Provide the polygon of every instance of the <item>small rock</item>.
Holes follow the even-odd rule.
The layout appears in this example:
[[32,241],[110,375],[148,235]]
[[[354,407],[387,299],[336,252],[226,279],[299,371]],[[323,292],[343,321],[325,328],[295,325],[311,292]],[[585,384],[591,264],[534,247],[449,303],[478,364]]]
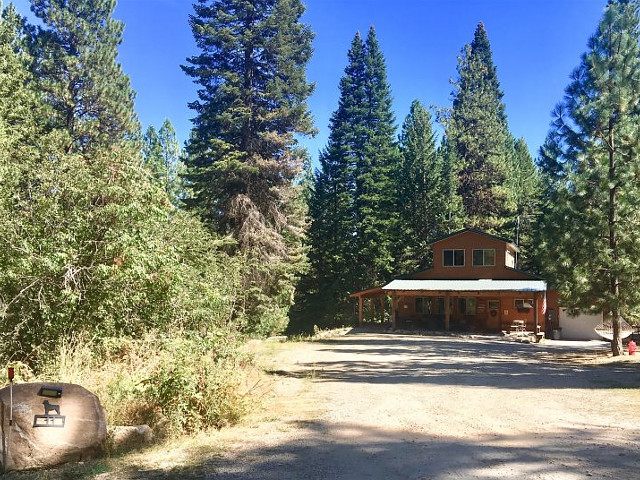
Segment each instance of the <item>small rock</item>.
[[140,448],[151,443],[153,440],[153,430],[147,425],[139,425],[137,426],[115,426],[109,427],[109,438],[112,450],[120,452]]
[[287,340],[287,336],[281,335],[283,336],[272,336],[267,338],[266,341],[266,342],[275,343],[279,343],[286,342]]

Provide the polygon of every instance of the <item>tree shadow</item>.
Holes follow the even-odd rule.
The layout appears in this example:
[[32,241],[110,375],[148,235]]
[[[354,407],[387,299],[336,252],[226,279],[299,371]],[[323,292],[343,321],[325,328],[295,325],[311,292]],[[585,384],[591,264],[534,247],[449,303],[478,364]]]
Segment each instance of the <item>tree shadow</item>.
[[469,340],[460,338],[396,336],[386,338],[379,336],[354,335],[318,342],[325,347],[318,351],[329,353],[329,360],[302,362],[287,370],[275,370],[268,372],[274,375],[313,379],[319,381],[382,384],[419,384],[480,386],[510,389],[535,388],[635,388],[640,386],[640,370],[635,364],[597,364],[588,358],[605,355],[602,346],[587,352],[583,349],[540,345],[529,345],[490,339]]
[[[565,479],[600,478],[627,478],[638,466],[638,456],[635,446],[640,439],[640,434],[632,432],[622,445],[592,425],[582,425],[575,428],[554,430],[534,435],[494,435],[472,439],[452,436],[435,438],[407,431],[389,430],[350,424],[334,424],[322,421],[291,422],[291,426],[303,431],[293,440],[273,445],[257,445],[251,448],[228,452],[223,456],[205,454],[198,465],[164,471],[131,472],[127,479],[160,478],[196,478],[224,480],[350,479],[397,479],[410,480],[467,478],[471,479],[526,478],[551,479],[560,477]],[[591,435],[585,439],[585,427]]]
[[[222,480],[355,479],[402,479],[417,480],[525,478],[574,480],[586,478],[625,478],[638,467],[637,443],[640,439],[637,421],[631,420],[628,428],[606,427],[599,418],[592,419],[586,413],[568,427],[548,423],[530,433],[502,431],[479,436],[463,431],[441,436],[424,433],[437,418],[427,417],[423,419],[426,429],[407,427],[386,428],[376,424],[375,417],[365,425],[348,421],[332,421],[330,417],[307,421],[273,422],[274,431],[293,429],[293,434],[278,434],[272,439],[263,439],[259,433],[220,455],[203,450],[199,461],[189,466],[163,471],[132,472],[128,479],[156,478],[181,479],[197,478]],[[319,361],[306,361],[286,368],[270,371],[272,375],[309,379],[313,382],[335,382],[339,388],[348,383],[437,385],[494,387],[503,389],[560,388],[599,389],[637,387],[640,383],[640,373],[637,367],[626,365],[594,365],[583,362],[584,351],[502,342],[492,339],[466,339],[442,337],[389,337],[362,334],[315,342]]]

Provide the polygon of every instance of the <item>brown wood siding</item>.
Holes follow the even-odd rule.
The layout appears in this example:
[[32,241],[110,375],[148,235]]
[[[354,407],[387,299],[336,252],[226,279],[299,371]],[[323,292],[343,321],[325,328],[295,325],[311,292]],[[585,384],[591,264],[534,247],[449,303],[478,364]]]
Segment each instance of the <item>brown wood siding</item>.
[[[516,252],[511,245],[506,242],[473,232],[465,232],[459,235],[444,239],[432,245],[433,257],[433,268],[412,275],[407,278],[416,279],[489,279],[531,279],[530,275],[508,268],[505,264],[507,250],[514,256]],[[477,249],[495,249],[495,266],[473,266],[473,252]],[[444,250],[465,250],[465,265],[444,267]]]

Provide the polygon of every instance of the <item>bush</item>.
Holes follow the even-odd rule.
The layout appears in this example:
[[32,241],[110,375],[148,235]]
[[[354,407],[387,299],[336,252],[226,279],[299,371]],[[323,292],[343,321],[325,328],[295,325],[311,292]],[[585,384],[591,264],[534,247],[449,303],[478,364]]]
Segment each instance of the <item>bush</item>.
[[139,339],[108,339],[93,342],[80,338],[62,343],[56,358],[51,359],[42,374],[43,379],[81,384],[99,397],[106,410],[109,423],[113,425],[149,424],[157,435],[192,433],[212,427],[218,428],[236,421],[246,410],[248,405],[244,377],[249,361],[239,350],[240,343],[232,332],[220,329],[203,335],[191,332],[183,332],[172,336],[150,333]]

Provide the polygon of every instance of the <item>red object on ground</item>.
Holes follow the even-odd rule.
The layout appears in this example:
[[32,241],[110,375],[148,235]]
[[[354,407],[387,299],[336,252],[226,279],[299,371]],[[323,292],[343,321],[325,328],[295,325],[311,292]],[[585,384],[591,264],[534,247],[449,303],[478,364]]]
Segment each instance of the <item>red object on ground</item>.
[[628,345],[628,351],[629,355],[634,355],[636,350],[636,345],[635,341],[631,340]]

